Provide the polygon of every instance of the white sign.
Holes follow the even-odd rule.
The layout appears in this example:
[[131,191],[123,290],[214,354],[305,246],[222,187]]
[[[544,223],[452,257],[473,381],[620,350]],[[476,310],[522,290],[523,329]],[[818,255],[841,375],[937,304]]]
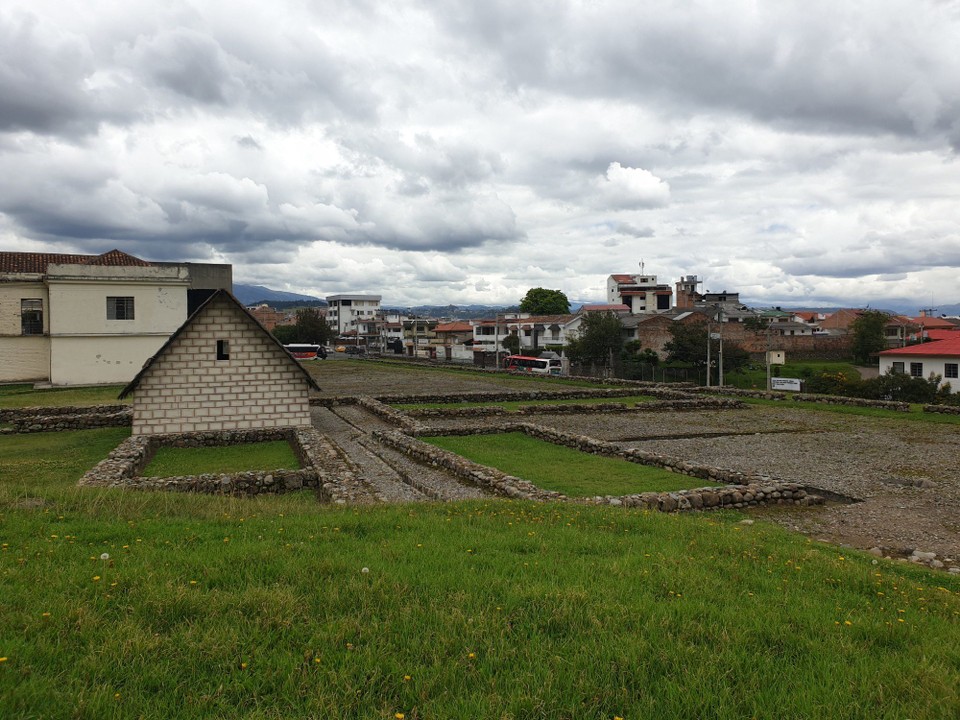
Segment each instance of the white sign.
[[771,380],[771,389],[777,391],[789,391],[800,392],[801,388],[801,380],[796,378],[773,377]]

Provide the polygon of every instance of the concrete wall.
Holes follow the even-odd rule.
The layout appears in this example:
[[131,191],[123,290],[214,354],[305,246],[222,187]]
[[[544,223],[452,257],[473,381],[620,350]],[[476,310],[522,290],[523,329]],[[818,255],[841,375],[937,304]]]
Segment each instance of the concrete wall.
[[17,337],[0,337],[0,382],[30,382],[47,380],[50,372],[50,338],[45,336],[21,336]]
[[[180,326],[187,317],[187,284],[153,284],[105,280],[91,283],[63,283],[51,281],[49,286],[50,304],[54,311],[50,315],[50,335],[70,336],[87,335],[124,335],[153,334],[166,338]],[[134,297],[134,320],[108,320],[106,308],[108,297]],[[142,356],[138,369],[146,358]]]
[[54,336],[50,338],[49,380],[52,385],[125,384],[132,380],[150,357],[155,354],[172,333],[140,335],[86,336]]
[[[142,377],[134,393],[133,434],[141,434],[242,429],[310,425],[310,417],[307,381],[285,353],[244,313],[226,299],[219,299],[212,302],[167,348]],[[229,360],[217,360],[217,340],[228,340],[230,347]]]
[[7,336],[21,336],[21,299],[42,299],[44,314],[44,331],[48,331],[49,321],[48,307],[49,305],[47,289],[42,282],[0,282],[0,337]]

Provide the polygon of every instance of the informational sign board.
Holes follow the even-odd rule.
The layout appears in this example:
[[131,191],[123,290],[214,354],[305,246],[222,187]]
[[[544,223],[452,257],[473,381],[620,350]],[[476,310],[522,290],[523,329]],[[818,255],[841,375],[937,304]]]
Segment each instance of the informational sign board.
[[771,390],[778,391],[787,391],[800,392],[801,388],[801,380],[797,378],[772,377],[771,380]]

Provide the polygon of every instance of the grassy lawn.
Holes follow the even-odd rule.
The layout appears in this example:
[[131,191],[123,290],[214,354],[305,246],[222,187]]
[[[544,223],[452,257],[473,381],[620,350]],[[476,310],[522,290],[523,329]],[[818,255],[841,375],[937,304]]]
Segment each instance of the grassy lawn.
[[299,469],[301,465],[289,443],[284,440],[230,446],[193,448],[161,447],[142,473],[146,477],[170,477],[211,473],[228,473],[246,471],[285,469]]
[[[16,408],[38,406],[64,406],[73,405],[82,406],[102,404],[114,404],[122,402],[116,399],[124,386],[118,385],[71,388],[59,388],[40,390],[34,390],[32,385],[26,384],[17,385],[0,385],[0,408]],[[131,402],[129,397],[123,402]]]
[[124,717],[239,718],[564,718],[943,718],[960,716],[960,579],[814,542],[764,523],[741,527],[738,514],[671,515],[614,509],[501,501],[352,508],[320,507],[310,493],[255,499],[76,488],[75,480],[127,434],[122,428],[0,438],[0,703],[3,717],[84,718]]
[[654,397],[646,395],[637,395],[628,397],[608,398],[571,398],[538,400],[465,402],[447,403],[399,404],[394,407],[404,410],[409,410],[435,408],[463,408],[496,406],[501,407],[511,412],[516,412],[521,406],[536,405],[578,404],[621,403],[631,407],[641,403],[656,401]]
[[593,455],[530,437],[522,433],[424,438],[426,442],[456,453],[476,462],[528,480],[545,489],[560,492],[573,497],[604,495],[621,495],[652,491],[660,492],[712,486],[703,480],[615,458]]

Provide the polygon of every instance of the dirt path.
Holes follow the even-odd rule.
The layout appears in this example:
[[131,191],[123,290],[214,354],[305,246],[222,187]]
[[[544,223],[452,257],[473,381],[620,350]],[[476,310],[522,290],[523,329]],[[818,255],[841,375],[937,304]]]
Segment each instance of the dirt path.
[[414,462],[406,456],[373,440],[370,435],[374,430],[392,428],[389,424],[360,407],[347,405],[329,409],[315,406],[311,413],[314,426],[338,447],[354,466],[358,476],[388,502],[412,502],[434,500],[460,500],[481,498],[486,496],[479,488],[466,485],[445,471]]

